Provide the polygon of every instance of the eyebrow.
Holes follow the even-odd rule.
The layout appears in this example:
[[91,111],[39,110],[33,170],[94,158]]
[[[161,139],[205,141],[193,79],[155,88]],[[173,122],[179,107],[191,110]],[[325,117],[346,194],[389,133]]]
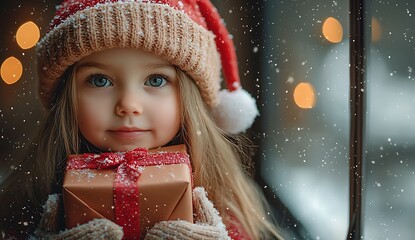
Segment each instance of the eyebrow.
[[83,68],[92,67],[103,69],[108,69],[109,67],[109,66],[102,63],[94,62],[88,62],[81,64],[77,66],[77,69]]
[[174,66],[172,64],[168,63],[154,63],[156,64],[148,63],[150,64],[146,64],[145,67],[158,69],[161,68],[170,68],[174,69]]
[[[86,62],[77,66],[78,69],[83,68],[91,67],[103,69],[108,69],[112,66],[107,65],[103,63],[95,62]],[[143,67],[147,68],[156,69],[169,68],[174,69],[174,65],[172,65],[168,63],[147,63],[149,64],[145,64]]]

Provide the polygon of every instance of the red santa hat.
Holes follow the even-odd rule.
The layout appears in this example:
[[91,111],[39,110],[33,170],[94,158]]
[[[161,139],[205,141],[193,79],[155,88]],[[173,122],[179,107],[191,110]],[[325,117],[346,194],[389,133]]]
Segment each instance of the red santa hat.
[[[241,88],[235,48],[231,38],[217,10],[209,0],[65,0],[58,8],[48,33],[41,40],[38,44],[37,49],[39,72],[39,90],[42,103],[49,110],[53,104],[57,88],[61,78],[66,69],[82,58],[92,53],[115,47],[140,49],[150,52],[164,58],[184,71],[194,80],[200,91],[202,98],[213,113],[218,126],[230,133],[241,133],[251,126],[258,113],[254,98]],[[226,83],[227,89],[220,90],[221,68]]]

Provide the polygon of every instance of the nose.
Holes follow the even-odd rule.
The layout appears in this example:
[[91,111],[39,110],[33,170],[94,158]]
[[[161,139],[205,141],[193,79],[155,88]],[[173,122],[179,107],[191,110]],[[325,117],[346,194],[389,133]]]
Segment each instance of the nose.
[[123,91],[122,91],[119,96],[116,106],[115,111],[118,116],[127,116],[140,115],[143,111],[143,109],[142,100],[141,100],[138,92],[131,89]]

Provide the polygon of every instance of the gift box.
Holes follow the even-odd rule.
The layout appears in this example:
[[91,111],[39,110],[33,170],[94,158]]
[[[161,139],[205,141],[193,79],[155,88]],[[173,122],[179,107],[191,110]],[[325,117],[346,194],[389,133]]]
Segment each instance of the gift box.
[[168,220],[182,220],[193,222],[191,165],[184,145],[179,145],[149,150],[140,148],[127,152],[73,155],[69,156],[63,184],[63,193],[66,227],[71,228],[97,218],[106,218],[123,227],[124,239],[134,239],[143,238],[148,229],[158,222]]

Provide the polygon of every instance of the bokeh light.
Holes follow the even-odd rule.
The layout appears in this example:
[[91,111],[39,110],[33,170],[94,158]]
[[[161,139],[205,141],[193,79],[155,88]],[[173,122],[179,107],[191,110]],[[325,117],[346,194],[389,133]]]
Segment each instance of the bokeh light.
[[40,32],[39,28],[34,22],[30,21],[21,25],[17,31],[16,36],[16,40],[19,46],[23,49],[28,49],[34,46],[39,40],[40,36]]
[[324,21],[322,29],[323,36],[329,41],[333,43],[338,43],[342,41],[343,35],[343,29],[341,23],[336,19],[332,17],[329,17]]
[[295,87],[294,94],[294,100],[295,102],[300,108],[309,109],[314,107],[316,103],[316,99],[315,90],[313,86],[309,83],[300,83]]
[[12,84],[18,81],[22,75],[23,70],[22,63],[16,58],[12,56],[8,58],[2,63],[0,71],[1,75],[1,77],[5,83],[10,84]]
[[380,23],[378,19],[373,17],[372,16],[371,23],[371,29],[372,35],[371,33],[372,41],[373,42],[377,42],[381,39],[382,33],[382,28]]

